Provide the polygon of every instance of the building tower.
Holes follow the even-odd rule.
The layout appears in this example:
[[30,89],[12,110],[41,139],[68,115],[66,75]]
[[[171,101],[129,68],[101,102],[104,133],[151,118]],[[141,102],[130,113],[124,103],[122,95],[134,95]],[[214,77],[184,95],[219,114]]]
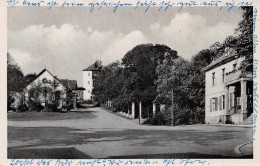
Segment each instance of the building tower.
[[102,71],[103,67],[101,61],[97,60],[96,62],[85,69],[83,71],[83,87],[86,89],[83,94],[83,100],[93,100],[92,90],[95,85],[95,80],[100,72]]

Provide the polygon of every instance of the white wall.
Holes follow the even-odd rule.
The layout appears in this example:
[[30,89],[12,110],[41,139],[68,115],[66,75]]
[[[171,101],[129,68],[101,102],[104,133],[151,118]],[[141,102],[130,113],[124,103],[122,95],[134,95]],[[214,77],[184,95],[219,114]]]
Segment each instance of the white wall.
[[[223,115],[225,112],[225,110],[224,109],[220,110],[219,103],[218,101],[218,109],[219,110],[210,112],[210,99],[217,97],[218,98],[223,95],[225,95],[225,85],[222,79],[222,69],[225,68],[225,73],[229,72],[233,70],[233,64],[237,63],[236,68],[236,69],[240,67],[240,63],[244,60],[244,58],[240,58],[235,60],[234,60],[225,64],[215,68],[206,72],[205,85],[205,98],[206,96],[205,105],[205,111],[206,123],[208,123],[210,121],[217,121],[213,123],[217,123],[218,122],[220,117],[219,115]],[[215,71],[215,84],[213,87],[212,82],[212,73],[214,73]],[[234,91],[234,87],[230,87],[229,89],[229,93],[235,92]]]
[[92,73],[92,71],[83,71],[83,87],[86,89],[83,94],[83,100],[90,100],[91,98],[93,86]]
[[[49,81],[54,82],[55,78],[47,71],[44,72],[35,80],[28,85],[27,86],[25,89],[25,96],[27,100],[29,95],[28,92],[33,86],[37,85],[42,84],[42,86],[48,86],[50,87],[51,85],[47,83],[48,84],[44,84],[43,81],[44,77],[45,78]],[[65,87],[60,83],[59,83],[57,88],[55,89],[58,91],[63,91],[65,92],[66,87]],[[66,98],[66,93],[62,93],[64,94],[61,94],[61,98]]]

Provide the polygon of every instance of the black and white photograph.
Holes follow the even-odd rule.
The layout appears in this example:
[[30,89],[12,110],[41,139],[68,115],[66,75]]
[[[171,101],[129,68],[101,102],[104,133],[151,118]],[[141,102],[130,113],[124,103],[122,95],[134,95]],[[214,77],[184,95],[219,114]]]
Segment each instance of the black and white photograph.
[[98,8],[84,7],[7,7],[7,159],[187,159],[254,159],[253,147],[254,99],[254,78],[253,67],[255,62],[253,56],[253,14],[254,10],[253,6],[231,7],[170,7],[166,11],[158,6],[150,7],[149,10],[127,6],[115,10],[111,7]]

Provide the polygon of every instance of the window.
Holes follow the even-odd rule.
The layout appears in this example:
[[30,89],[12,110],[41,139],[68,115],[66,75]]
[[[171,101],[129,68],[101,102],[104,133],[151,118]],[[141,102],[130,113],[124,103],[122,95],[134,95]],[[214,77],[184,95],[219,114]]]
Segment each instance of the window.
[[214,87],[215,83],[215,73],[216,72],[212,73],[212,84]]
[[213,98],[209,101],[211,102],[210,105],[211,109],[210,107],[211,113],[213,111],[217,111],[217,98]]
[[236,68],[236,64],[237,66],[236,62],[234,65],[233,63],[233,70],[237,69]]
[[220,110],[226,109],[225,108],[225,95],[223,95],[219,97],[219,104]]
[[88,73],[88,76],[90,76],[90,73]]
[[88,93],[90,93],[90,90],[88,90]]
[[225,68],[223,68],[222,71],[222,82],[226,81],[225,80]]
[[88,85],[90,85],[90,81],[88,81]]

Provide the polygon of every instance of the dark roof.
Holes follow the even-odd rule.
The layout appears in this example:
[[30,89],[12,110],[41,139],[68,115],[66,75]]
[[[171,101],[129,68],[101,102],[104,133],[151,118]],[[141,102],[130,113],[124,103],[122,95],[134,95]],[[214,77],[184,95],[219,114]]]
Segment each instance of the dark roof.
[[94,64],[91,65],[87,68],[82,71],[99,71],[103,69],[103,64],[102,66],[101,61],[97,60]]
[[67,88],[71,90],[76,90],[77,88],[77,81],[75,80],[61,79],[58,80],[62,83],[60,84],[62,84]]
[[230,55],[225,54],[216,59],[212,61],[209,65],[202,69],[203,71],[207,71],[217,67],[221,65],[225,64],[233,60],[238,58],[237,53],[232,52]]
[[[51,74],[53,73],[49,72],[46,68],[44,69],[31,81],[24,87],[26,87],[33,82],[39,77],[46,71],[51,75],[64,86],[60,81],[61,80],[57,79],[57,77]],[[65,85],[65,87],[66,87],[66,86]]]

